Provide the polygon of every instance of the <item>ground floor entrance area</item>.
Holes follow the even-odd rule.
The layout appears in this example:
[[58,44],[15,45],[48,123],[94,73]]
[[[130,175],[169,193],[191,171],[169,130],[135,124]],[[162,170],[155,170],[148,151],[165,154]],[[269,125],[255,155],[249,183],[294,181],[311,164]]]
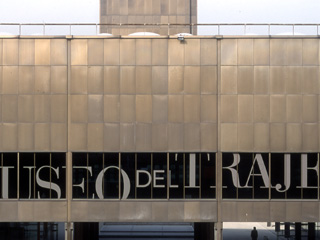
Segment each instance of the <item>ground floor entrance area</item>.
[[[215,223],[120,223],[111,223],[95,222],[85,223],[74,223],[70,224],[71,232],[71,240],[143,240],[179,240],[183,239],[188,240],[235,240],[246,240],[251,239],[252,228],[256,228],[258,235],[258,240],[320,240],[320,223],[268,222],[230,222],[222,224],[222,229],[218,229],[219,224]],[[68,225],[64,223],[50,222],[28,222],[24,223],[0,223],[0,240],[69,240],[67,232]],[[217,231],[220,231],[220,237]]]

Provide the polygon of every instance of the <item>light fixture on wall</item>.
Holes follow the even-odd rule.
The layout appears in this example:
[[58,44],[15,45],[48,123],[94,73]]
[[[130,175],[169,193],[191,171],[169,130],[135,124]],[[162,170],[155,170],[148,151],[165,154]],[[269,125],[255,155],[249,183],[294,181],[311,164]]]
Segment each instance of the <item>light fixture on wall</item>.
[[178,35],[178,38],[177,39],[182,42],[182,41],[186,40],[185,39],[183,35]]

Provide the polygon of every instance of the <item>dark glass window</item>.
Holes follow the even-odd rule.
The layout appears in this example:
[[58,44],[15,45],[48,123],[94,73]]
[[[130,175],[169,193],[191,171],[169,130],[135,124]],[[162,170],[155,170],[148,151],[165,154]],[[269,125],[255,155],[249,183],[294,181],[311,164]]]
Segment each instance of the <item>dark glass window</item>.
[[[52,185],[56,183],[59,187],[61,191],[61,198],[64,199],[66,198],[66,154],[64,153],[51,153],[51,167],[52,165],[51,174],[51,198],[58,198],[58,193],[53,189],[56,188]],[[56,171],[56,169],[58,171],[58,175]]]
[[121,169],[127,174],[129,179],[130,179],[129,185],[130,186],[124,186],[124,182],[125,181],[121,180],[121,196],[123,196],[123,192],[124,188],[125,187],[126,187],[126,189],[130,188],[128,199],[134,199],[135,197],[135,184],[136,186],[135,179],[135,174],[136,170],[135,161],[135,154],[133,153],[122,153],[121,156]]
[[140,199],[147,198],[145,199],[149,199],[151,198],[152,184],[152,180],[151,159],[151,154],[149,153],[140,153],[138,154],[137,155],[137,162],[136,183],[136,191],[137,195],[136,198]]
[[50,186],[51,188],[50,181],[50,153],[36,153],[35,156],[36,176],[36,198],[40,199],[49,198],[50,198]]
[[88,167],[89,165],[92,169],[92,175],[90,172],[88,175],[88,198],[95,199],[99,198],[98,197],[98,195],[96,193],[96,180],[99,174],[103,169],[103,154],[101,153],[89,153],[88,156]]
[[88,198],[88,177],[92,172],[92,168],[88,166],[87,157],[87,153],[73,153],[72,158],[73,156],[73,198],[81,199],[85,199]]
[[[3,154],[2,173],[2,177],[4,177],[0,180],[3,180],[3,178],[8,179],[8,181],[6,185],[7,191],[4,190],[6,189],[2,189],[2,198],[17,198],[17,193],[18,189],[17,184],[18,179],[17,172],[17,165],[18,167],[17,160],[17,154],[15,153],[5,153]],[[6,174],[8,178],[5,178],[4,174]]]
[[198,154],[192,153],[188,154],[189,153],[185,154],[185,197],[186,199],[190,198],[194,199],[200,197],[200,155]]
[[207,153],[209,154],[202,153],[201,156],[201,198],[207,199],[214,198],[215,198],[216,188],[216,163],[215,154],[213,153]]
[[284,155],[286,154],[277,153],[275,154],[271,154],[271,187],[272,185],[271,194],[271,198],[276,199],[285,199],[285,191],[286,187],[284,181],[284,175],[285,177],[284,170]]
[[301,199],[302,195],[301,182],[301,154],[288,154],[288,155],[290,158],[290,173],[291,177],[290,178],[291,180],[290,187],[286,193],[286,198],[289,199]]
[[104,169],[108,168],[105,173],[104,176],[104,198],[109,199],[119,199],[119,154],[117,153],[106,153],[108,154],[104,154]]
[[238,171],[240,186],[242,186],[238,188],[238,198],[241,199],[252,199],[253,197],[253,183],[254,185],[253,179],[254,179],[252,174],[254,174],[253,161],[253,154],[249,153],[241,153],[240,156],[240,161],[238,165]]
[[[307,171],[307,182],[308,188],[303,188],[303,199],[318,199],[318,179],[319,169],[318,154],[314,153],[309,153],[311,154],[305,154],[306,156],[302,156],[301,154],[301,159],[305,158],[306,157],[307,159],[307,167],[311,169]],[[316,169],[318,171],[318,175],[316,171]]]
[[184,163],[183,154],[181,153],[170,153],[169,156],[169,198],[172,199],[180,199],[184,197]]
[[167,154],[165,153],[154,153],[153,156],[153,168],[154,172],[153,177],[153,198],[158,199],[166,199],[167,197]]
[[233,172],[233,170],[237,171],[237,164],[234,164],[234,157],[235,157],[239,156],[237,154],[229,153],[223,153],[222,156],[222,164],[223,168],[222,173],[222,188],[223,186],[222,193],[222,197],[226,199],[235,198],[237,198],[237,190],[236,186],[238,185],[237,179],[235,183],[233,181],[231,169]]
[[19,156],[19,163],[20,161],[19,168],[19,172],[20,176],[19,181],[19,197],[22,199],[34,199],[36,195],[35,194],[35,154],[33,153],[20,153]]
[[[254,199],[268,199],[269,197],[269,189],[270,181],[269,160],[269,156],[266,152],[261,154],[254,154],[254,174],[255,174],[253,178],[254,192]],[[266,175],[263,179],[262,173],[266,171]],[[262,163],[259,162],[262,160]]]

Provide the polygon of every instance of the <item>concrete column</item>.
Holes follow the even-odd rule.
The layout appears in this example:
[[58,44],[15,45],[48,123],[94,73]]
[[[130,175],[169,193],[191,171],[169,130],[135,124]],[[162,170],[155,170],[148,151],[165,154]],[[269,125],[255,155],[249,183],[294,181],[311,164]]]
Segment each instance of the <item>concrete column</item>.
[[215,240],[223,240],[223,223],[221,222],[216,222],[215,225]]
[[214,240],[214,223],[194,223],[194,239],[197,240]]
[[290,222],[285,222],[285,237],[288,238],[290,237]]
[[275,222],[275,232],[280,232],[280,222]]
[[308,240],[315,240],[315,223],[313,222],[309,223],[308,224]]
[[296,222],[295,225],[295,240],[301,240],[301,223],[300,222]]
[[99,223],[93,222],[92,224],[91,222],[83,223],[77,222],[79,223],[74,223],[74,239],[77,240],[89,240],[87,239],[94,240],[99,240]]

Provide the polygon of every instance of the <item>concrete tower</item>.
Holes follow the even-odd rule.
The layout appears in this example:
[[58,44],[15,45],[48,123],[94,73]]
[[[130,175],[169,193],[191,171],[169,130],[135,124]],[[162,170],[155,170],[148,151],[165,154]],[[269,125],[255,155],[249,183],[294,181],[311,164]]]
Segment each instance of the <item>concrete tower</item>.
[[[154,32],[163,35],[171,35],[179,33],[189,33],[196,34],[196,27],[192,28],[189,24],[197,23],[197,0],[100,0],[100,23],[105,24],[116,24],[114,25],[102,26],[100,30],[101,33],[111,33],[115,35],[127,35],[136,32]],[[172,26],[168,27],[167,24],[188,24],[185,25]],[[119,24],[125,24],[119,28]]]

